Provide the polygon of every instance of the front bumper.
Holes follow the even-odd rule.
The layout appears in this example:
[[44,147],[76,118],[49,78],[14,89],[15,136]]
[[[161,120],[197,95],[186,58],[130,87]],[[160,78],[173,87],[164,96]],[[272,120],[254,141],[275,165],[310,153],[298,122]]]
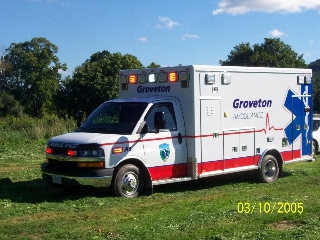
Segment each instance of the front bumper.
[[64,170],[58,170],[50,168],[49,163],[44,163],[41,165],[42,177],[45,181],[53,184],[62,185],[80,185],[84,186],[105,187],[109,187],[111,184],[114,168],[106,169],[102,169],[70,170],[72,171]]

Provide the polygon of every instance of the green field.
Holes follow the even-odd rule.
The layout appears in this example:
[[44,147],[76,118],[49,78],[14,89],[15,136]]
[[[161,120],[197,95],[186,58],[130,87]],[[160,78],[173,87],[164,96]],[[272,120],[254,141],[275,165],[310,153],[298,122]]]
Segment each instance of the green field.
[[66,191],[48,186],[41,178],[40,165],[45,159],[44,151],[46,141],[39,137],[29,139],[20,131],[8,131],[4,128],[0,129],[0,239],[320,239],[320,155],[316,157],[316,162],[298,163],[284,166],[284,176],[280,178],[273,184],[264,184],[256,181],[253,172],[207,178],[195,181],[158,186],[154,186],[154,195],[130,199],[119,198],[111,196],[106,189],[78,189],[74,191]]

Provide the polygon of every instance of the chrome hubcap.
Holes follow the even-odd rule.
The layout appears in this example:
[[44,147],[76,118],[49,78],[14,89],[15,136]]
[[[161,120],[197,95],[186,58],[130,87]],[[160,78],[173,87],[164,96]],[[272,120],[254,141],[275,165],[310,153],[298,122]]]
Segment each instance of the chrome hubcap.
[[270,160],[266,162],[265,167],[265,176],[268,178],[273,178],[275,176],[277,169],[276,164],[271,160]]
[[135,193],[137,191],[139,184],[139,180],[137,175],[133,172],[126,172],[122,178],[122,184],[121,188],[123,193],[127,195],[131,195]]

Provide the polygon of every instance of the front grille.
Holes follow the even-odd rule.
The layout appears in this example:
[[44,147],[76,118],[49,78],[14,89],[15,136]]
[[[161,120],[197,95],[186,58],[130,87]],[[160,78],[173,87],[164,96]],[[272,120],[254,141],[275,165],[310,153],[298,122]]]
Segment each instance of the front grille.
[[63,155],[67,156],[68,155],[67,152],[68,154],[68,149],[62,148],[52,148],[52,154],[59,155]]
[[50,159],[48,159],[48,162],[50,166],[52,169],[63,170],[73,170],[77,169],[77,164],[79,163],[75,162],[65,161],[61,161]]

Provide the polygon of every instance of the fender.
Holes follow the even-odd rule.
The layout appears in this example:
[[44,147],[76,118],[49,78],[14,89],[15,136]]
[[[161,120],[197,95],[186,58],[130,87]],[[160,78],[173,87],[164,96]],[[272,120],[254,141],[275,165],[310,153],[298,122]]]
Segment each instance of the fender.
[[[281,152],[277,149],[273,147],[268,147],[268,148],[264,150],[262,154],[260,156],[258,163],[258,167],[260,170],[262,162],[262,161],[265,156],[269,153],[275,157],[278,161],[280,165],[279,164],[279,168],[281,164],[282,166],[283,164],[283,158]],[[282,170],[282,167],[281,168]]]
[[[132,156],[126,156],[119,161],[114,167],[116,169],[117,169],[122,166],[128,164],[133,164],[139,167],[143,172],[145,180],[145,185],[146,189],[145,190],[145,194],[150,195],[153,193],[153,186],[152,182],[151,175],[146,165],[145,166],[145,161],[141,158],[140,157],[131,155]],[[114,178],[115,174],[115,172],[113,176]]]
[[128,155],[126,156],[119,161],[118,162],[115,166],[114,164],[114,168],[115,168],[121,165],[121,166],[125,164],[128,161],[137,161],[141,163],[139,164],[143,164],[146,168],[145,162],[146,161],[141,158],[137,156],[132,155]]

